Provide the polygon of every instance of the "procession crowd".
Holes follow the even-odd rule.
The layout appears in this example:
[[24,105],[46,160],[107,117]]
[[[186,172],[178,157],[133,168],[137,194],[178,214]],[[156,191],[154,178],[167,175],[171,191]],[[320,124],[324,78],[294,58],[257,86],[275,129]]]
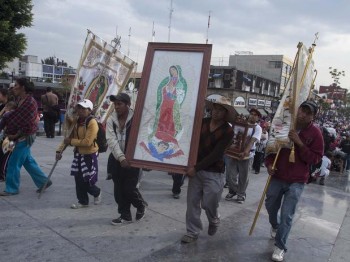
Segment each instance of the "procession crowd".
[[[200,210],[204,210],[209,223],[207,233],[211,236],[215,235],[220,224],[219,205],[226,181],[228,190],[225,200],[244,204],[247,197],[249,181],[252,174],[259,175],[262,164],[266,167],[271,180],[266,195],[265,205],[268,213],[271,226],[271,236],[275,241],[275,247],[272,254],[272,261],[283,261],[287,246],[287,241],[298,202],[304,189],[305,184],[320,176],[320,180],[328,176],[339,153],[342,161],[341,165],[349,174],[350,164],[350,136],[348,132],[348,119],[342,116],[335,118],[328,117],[324,119],[317,118],[318,106],[313,100],[304,101],[298,109],[295,129],[289,130],[288,137],[294,144],[293,150],[289,148],[282,148],[278,154],[265,155],[265,150],[269,135],[269,119],[263,119],[258,109],[251,108],[245,125],[231,125],[238,117],[229,99],[219,96],[214,99],[206,100],[206,105],[211,111],[210,117],[204,118],[201,123],[197,162],[186,170],[186,174],[169,173],[174,180],[172,192],[174,198],[179,198],[184,180],[188,178],[186,222],[186,232],[180,241],[185,244],[195,242],[203,229]],[[0,127],[4,132],[3,136],[14,143],[14,148],[8,147],[1,157],[1,177],[6,187],[0,195],[5,197],[18,194],[20,186],[20,171],[23,166],[32,178],[39,194],[53,184],[41,169],[31,154],[30,149],[35,140],[37,125],[37,104],[31,95],[32,87],[26,79],[17,79],[14,86],[11,90],[15,103],[10,103],[8,90],[0,90],[0,101],[3,105]],[[114,184],[114,198],[118,208],[119,216],[111,221],[114,226],[133,222],[131,210],[132,206],[136,208],[135,221],[143,220],[148,205],[138,188],[139,181],[142,170],[131,166],[125,155],[129,142],[134,112],[130,107],[130,98],[125,92],[108,97],[114,106],[114,111],[107,119],[105,132],[106,142],[110,151],[107,170]],[[93,203],[97,205],[102,202],[102,191],[97,185],[99,168],[98,159],[102,148],[97,139],[101,127],[93,115],[94,105],[88,98],[77,103],[76,110],[77,119],[66,119],[74,127],[71,135],[65,138],[56,150],[56,161],[61,160],[62,154],[67,147],[74,147],[74,153],[71,166],[71,173],[75,181],[77,202],[69,206],[73,209],[88,208],[90,203],[89,195],[93,196]],[[168,132],[176,134],[176,124],[172,120],[175,114],[173,110],[176,99],[171,96],[168,89],[164,94],[164,99],[157,109],[157,124],[154,136]],[[169,148],[169,143],[158,144],[157,158]],[[48,138],[53,137],[51,120],[45,129]],[[49,113],[56,100],[52,95],[52,102],[47,104],[45,112]],[[51,101],[49,93],[45,99]],[[292,154],[295,162],[289,160]],[[165,123],[160,123],[162,119],[167,119]]]

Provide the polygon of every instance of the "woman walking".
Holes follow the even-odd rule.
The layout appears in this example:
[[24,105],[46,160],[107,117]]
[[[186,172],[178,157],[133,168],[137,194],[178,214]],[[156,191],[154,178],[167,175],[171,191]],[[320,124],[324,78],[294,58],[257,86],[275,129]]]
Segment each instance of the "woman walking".
[[96,205],[101,202],[101,189],[95,185],[98,178],[98,146],[95,141],[97,137],[98,129],[98,124],[91,114],[93,107],[92,101],[85,99],[77,104],[77,111],[78,119],[70,137],[64,139],[63,143],[59,147],[56,152],[56,160],[60,160],[62,157],[62,153],[67,145],[74,146],[74,157],[71,168],[71,175],[75,177],[76,190],[76,194],[78,201],[78,203],[70,205],[72,209],[76,209],[86,207],[89,205],[89,200],[88,193],[94,197],[94,204]]

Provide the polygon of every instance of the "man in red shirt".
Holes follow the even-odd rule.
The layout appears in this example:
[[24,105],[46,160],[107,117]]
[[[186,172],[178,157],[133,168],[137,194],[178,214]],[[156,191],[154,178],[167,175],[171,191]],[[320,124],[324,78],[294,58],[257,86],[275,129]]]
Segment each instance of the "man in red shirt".
[[[313,121],[318,109],[317,105],[312,101],[305,101],[300,106],[297,113],[296,124],[295,130],[290,130],[288,136],[290,140],[294,143],[295,151],[295,162],[289,162],[289,156],[292,149],[282,148],[278,157],[276,164],[275,169],[271,169],[276,156],[274,153],[266,157],[265,164],[269,173],[272,177],[269,187],[267,191],[265,204],[269,215],[269,221],[271,225],[271,235],[275,240],[275,249],[271,259],[274,261],[283,261],[284,255],[287,250],[286,243],[292,224],[292,220],[299,200],[305,184],[308,180],[310,165],[318,163],[322,159],[323,151],[323,140],[321,132],[312,122]],[[278,212],[281,208],[280,216],[278,218]]]

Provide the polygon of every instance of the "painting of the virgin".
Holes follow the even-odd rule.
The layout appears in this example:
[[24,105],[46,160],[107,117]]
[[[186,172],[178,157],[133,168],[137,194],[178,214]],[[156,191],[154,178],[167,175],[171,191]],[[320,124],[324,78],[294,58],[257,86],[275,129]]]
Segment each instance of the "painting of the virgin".
[[197,133],[200,129],[200,121],[194,121],[202,118],[207,77],[208,77],[210,45],[190,44],[183,44],[149,43],[146,59],[135,109],[133,124],[134,128],[131,128],[131,135],[135,136],[128,145],[127,152],[127,158],[133,166],[163,170],[168,170],[172,172],[183,172],[188,165],[195,161],[197,154],[195,144],[199,142]]
[[[158,86],[157,93],[156,115],[152,131],[149,135],[148,143],[142,142],[139,144],[154,157],[162,161],[165,158],[169,159],[183,154],[182,150],[180,149],[176,137],[181,136],[182,128],[180,109],[185,99],[187,90],[187,83],[181,74],[181,67],[178,65],[172,65],[169,69],[169,76],[165,77]],[[167,149],[161,152],[162,157],[157,149],[160,142],[164,142],[160,145],[167,145]]]

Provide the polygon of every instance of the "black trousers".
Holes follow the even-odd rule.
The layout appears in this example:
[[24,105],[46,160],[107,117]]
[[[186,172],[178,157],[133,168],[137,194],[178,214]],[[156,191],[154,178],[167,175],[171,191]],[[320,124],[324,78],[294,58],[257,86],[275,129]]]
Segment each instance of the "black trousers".
[[185,177],[185,175],[176,173],[169,173],[169,175],[172,175],[173,182],[172,193],[175,194],[180,194],[181,192],[181,187],[184,183]]
[[264,158],[264,152],[255,152],[253,164],[253,168],[255,171],[255,172],[259,173],[260,171],[261,164]]
[[49,116],[48,113],[44,112],[43,114],[44,124],[44,128],[46,135],[46,137],[52,137],[52,139],[55,135],[55,119]]
[[84,181],[82,174],[80,174],[75,176],[76,189],[76,193],[77,197],[79,203],[83,205],[88,205],[89,203],[89,199],[88,194],[92,195],[94,197],[100,196],[99,195],[101,191],[102,190],[95,185],[90,186],[89,182]]
[[139,191],[136,187],[139,179],[140,169],[131,167],[129,168],[125,168],[121,167],[120,162],[114,158],[113,154],[109,159],[109,165],[112,175],[112,179],[114,183],[114,196],[115,200],[118,205],[118,212],[122,218],[130,220],[132,218],[130,209],[132,205],[139,210],[144,209],[145,205],[144,199]]

